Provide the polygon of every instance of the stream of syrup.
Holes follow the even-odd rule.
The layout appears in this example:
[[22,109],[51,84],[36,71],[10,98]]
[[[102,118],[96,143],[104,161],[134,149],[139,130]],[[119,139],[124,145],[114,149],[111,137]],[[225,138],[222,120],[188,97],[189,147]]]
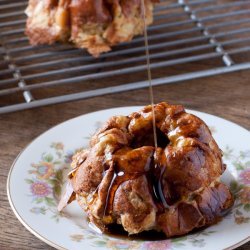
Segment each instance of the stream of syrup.
[[144,37],[145,49],[147,68],[147,73],[148,77],[149,89],[150,101],[152,109],[153,133],[154,137],[154,141],[155,149],[157,149],[157,145],[156,126],[155,114],[154,105],[154,99],[152,81],[152,77],[150,63],[150,56],[149,52],[148,35],[147,31],[146,14],[146,10],[144,0],[141,0],[141,5],[142,15],[144,30]]
[[[145,5],[144,0],[141,0],[141,8],[144,30],[145,51],[147,68],[147,72],[149,87],[149,91],[150,101],[152,109],[152,118],[153,138],[152,145],[153,149],[152,153],[149,157],[143,169],[138,169],[138,172],[130,172],[129,170],[123,171],[114,163],[112,166],[112,170],[113,174],[107,194],[105,207],[103,216],[107,216],[112,213],[113,206],[115,194],[120,185],[124,182],[135,179],[143,175],[147,178],[148,186],[150,192],[159,212],[163,212],[167,208],[169,208],[169,201],[167,202],[162,189],[162,183],[161,179],[165,169],[166,168],[155,163],[156,152],[158,145],[158,141],[161,145],[161,136],[166,136],[164,135],[158,136],[155,117],[154,99],[152,81],[150,62],[149,48],[148,39],[146,19],[146,9]],[[107,174],[106,170],[103,175]]]
[[[153,132],[155,151],[157,150],[158,146],[156,122],[155,116],[154,99],[153,89],[152,82],[152,78],[150,62],[150,56],[149,49],[148,36],[146,18],[146,13],[145,0],[141,0],[141,4],[142,16],[144,27],[144,38],[145,50],[147,67],[147,71],[149,87],[149,91],[150,101],[152,109],[152,114]],[[148,178],[148,181],[153,180],[152,186],[153,190],[153,197],[158,201],[157,204],[160,204],[161,208],[168,208],[169,206],[167,203],[163,193],[161,180],[165,169],[164,169],[160,166],[154,163],[154,164],[150,166],[150,169],[149,174],[151,171],[154,177],[155,178]],[[151,156],[155,158],[155,155]],[[150,162],[154,162],[154,158],[153,160]]]

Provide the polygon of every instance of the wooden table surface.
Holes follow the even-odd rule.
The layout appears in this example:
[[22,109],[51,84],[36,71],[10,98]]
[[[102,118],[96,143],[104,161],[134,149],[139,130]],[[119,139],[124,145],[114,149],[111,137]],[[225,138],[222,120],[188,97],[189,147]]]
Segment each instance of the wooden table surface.
[[[0,169],[0,249],[53,249],[38,239],[25,229],[15,216],[9,205],[6,193],[6,182],[8,173],[11,165],[18,153],[31,141],[40,134],[55,125],[66,120],[86,113],[103,109],[122,106],[135,105],[144,105],[149,104],[148,89],[121,93],[74,102],[50,106],[8,114],[0,116],[0,161],[1,159]],[[187,108],[205,112],[222,117],[236,123],[250,130],[250,71],[243,71],[234,73],[189,81],[176,84],[162,86],[154,88],[155,102],[166,101],[177,104],[182,104]],[[244,250],[250,249],[250,243],[247,243],[237,249]]]

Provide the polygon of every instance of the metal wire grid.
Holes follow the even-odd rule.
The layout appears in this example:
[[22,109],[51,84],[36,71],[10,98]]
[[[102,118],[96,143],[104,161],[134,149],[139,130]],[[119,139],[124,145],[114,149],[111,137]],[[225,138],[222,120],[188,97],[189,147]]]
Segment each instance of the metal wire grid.
[[[90,56],[85,51],[76,49],[69,45],[58,44],[51,46],[33,47],[29,45],[28,40],[24,33],[26,17],[23,12],[28,2],[0,0],[0,106],[0,113],[4,113],[46,105],[93,97],[111,93],[115,93],[147,87],[148,83],[145,77],[146,65],[145,51],[143,37],[136,37],[131,42],[118,45],[110,52],[102,55],[97,59]],[[214,0],[181,0],[175,1],[165,0],[156,6],[154,14],[155,20],[153,25],[148,28],[151,65],[153,76],[153,86],[167,84],[195,78],[208,76],[245,69],[250,69],[250,1]],[[193,71],[194,65],[197,70]]]

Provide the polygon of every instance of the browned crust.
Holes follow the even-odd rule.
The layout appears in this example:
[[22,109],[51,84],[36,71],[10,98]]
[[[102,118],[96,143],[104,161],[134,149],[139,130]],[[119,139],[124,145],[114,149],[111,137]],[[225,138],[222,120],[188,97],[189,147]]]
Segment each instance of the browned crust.
[[225,184],[221,183],[216,183],[215,187],[208,187],[206,188],[195,196],[193,201],[189,202],[180,202],[177,206],[173,206],[167,211],[159,216],[157,221],[159,226],[164,232],[168,237],[182,235],[191,231],[196,228],[210,225],[216,223],[223,215],[233,204],[233,197],[228,189]]

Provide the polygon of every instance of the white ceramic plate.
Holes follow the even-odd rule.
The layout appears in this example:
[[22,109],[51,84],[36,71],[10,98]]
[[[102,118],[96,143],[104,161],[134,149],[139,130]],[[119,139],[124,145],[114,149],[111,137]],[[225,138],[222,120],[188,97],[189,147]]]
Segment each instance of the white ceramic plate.
[[224,160],[228,167],[223,177],[224,181],[230,185],[232,191],[237,198],[233,209],[221,222],[198,232],[182,237],[158,241],[149,241],[121,239],[99,234],[88,227],[86,218],[76,202],[69,205],[62,214],[58,213],[56,208],[62,187],[66,180],[66,175],[69,170],[69,164],[72,154],[77,150],[88,145],[89,138],[101,124],[113,115],[121,114],[126,115],[139,109],[139,107],[124,107],[100,111],[84,115],[65,122],[47,131],[37,138],[23,150],[14,163],[9,174],[7,186],[9,202],[15,214],[24,226],[33,234],[50,245],[59,249],[155,249],[159,250],[176,249],[190,249],[220,249],[233,248],[249,240],[250,228],[250,133],[242,127],[220,118],[196,111],[188,111],[198,116],[207,123],[220,147],[224,152]]

